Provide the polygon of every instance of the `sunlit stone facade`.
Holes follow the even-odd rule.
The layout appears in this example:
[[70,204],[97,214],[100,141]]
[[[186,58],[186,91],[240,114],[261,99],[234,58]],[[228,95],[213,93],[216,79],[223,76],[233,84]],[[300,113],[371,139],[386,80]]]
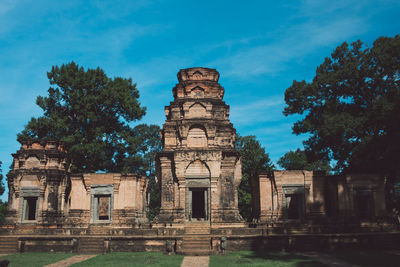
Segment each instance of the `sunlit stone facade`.
[[182,222],[199,221],[222,222],[238,222],[243,221],[238,211],[238,200],[237,189],[241,180],[241,166],[240,155],[234,148],[235,130],[229,120],[229,106],[223,101],[224,89],[218,82],[219,74],[216,70],[204,68],[192,68],[181,70],[178,74],[179,83],[173,88],[174,101],[169,106],[165,107],[166,121],[162,130],[163,151],[158,154],[156,159],[157,173],[161,188],[161,210],[158,220],[166,222]]

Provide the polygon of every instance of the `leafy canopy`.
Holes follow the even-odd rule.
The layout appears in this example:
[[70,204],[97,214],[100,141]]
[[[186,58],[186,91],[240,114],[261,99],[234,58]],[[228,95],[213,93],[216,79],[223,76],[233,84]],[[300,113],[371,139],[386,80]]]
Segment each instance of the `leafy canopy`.
[[[3,221],[7,210],[7,204],[2,202],[2,200],[0,200],[0,225]],[[5,189],[3,181],[2,168],[2,163],[0,160],[0,196],[4,193]]]
[[290,151],[286,153],[281,157],[277,163],[286,170],[300,170],[319,171],[323,171],[330,172],[331,168],[329,162],[329,161],[322,159],[314,161],[309,160],[310,156],[307,157],[307,153],[303,150],[298,149],[294,151]]
[[147,213],[147,217],[151,220],[159,213],[160,207],[160,188],[155,178],[155,155],[162,150],[162,144],[160,136],[160,127],[157,125],[151,125],[141,124],[134,127],[133,133],[136,137],[135,143],[133,144],[136,148],[137,152],[136,157],[126,159],[129,172],[137,173],[149,176],[149,181],[147,191],[149,195],[149,200]]
[[129,154],[134,155],[131,157],[125,157],[118,162],[122,165],[116,167],[124,172],[138,173],[136,174],[146,175],[150,177],[153,177],[155,173],[155,169],[154,160],[156,153],[161,151],[162,147],[160,135],[160,127],[156,125],[138,124],[140,125],[135,126],[131,132],[131,136],[130,141],[127,145],[127,150]]
[[[3,181],[2,166],[2,161],[0,161],[0,196],[4,193],[5,189]],[[1,199],[0,202],[1,204]]]
[[399,175],[400,158],[398,156],[400,152],[400,49],[400,35],[393,37],[380,37],[373,44],[372,48],[366,47],[360,40],[349,45],[344,43],[336,48],[331,55],[317,68],[315,76],[311,82],[301,81],[296,81],[285,91],[285,100],[287,105],[284,110],[284,115],[303,114],[303,118],[294,124],[293,129],[295,134],[310,133],[310,138],[304,142],[306,150],[316,152],[320,158],[331,159],[337,162],[336,169],[340,171],[367,171],[386,174],[393,176]]
[[254,182],[256,182],[259,174],[263,173],[267,173],[273,170],[273,166],[268,155],[265,150],[265,149],[254,136],[243,136],[237,135],[235,142],[235,148],[239,151],[241,155],[242,171],[242,180],[240,186],[239,184],[238,192],[239,210],[244,219],[249,221],[256,216],[253,212],[252,207],[252,201],[256,201],[251,197],[251,188]]
[[48,90],[48,97],[39,96],[35,102],[45,111],[42,117],[32,118],[18,136],[18,141],[29,140],[59,140],[65,142],[71,155],[73,171],[78,172],[91,172],[100,170],[109,171],[120,171],[126,168],[127,158],[133,158],[137,151],[133,144],[138,143],[134,130],[129,126],[130,122],[140,119],[145,113],[145,108],[141,107],[139,101],[139,92],[132,80],[119,77],[109,78],[102,69],[85,69],[72,62],[59,67],[54,65],[51,71],[47,73],[48,78],[51,86]]

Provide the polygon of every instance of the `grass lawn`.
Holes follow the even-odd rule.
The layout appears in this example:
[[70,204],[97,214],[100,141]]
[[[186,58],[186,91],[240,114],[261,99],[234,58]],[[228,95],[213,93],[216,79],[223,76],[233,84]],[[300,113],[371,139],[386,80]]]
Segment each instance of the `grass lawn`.
[[85,261],[71,265],[75,267],[80,266],[144,266],[175,266],[179,267],[181,264],[184,256],[176,255],[166,255],[162,253],[158,252],[114,252],[107,254],[99,255],[95,257]]
[[327,266],[315,260],[305,256],[294,253],[278,252],[264,252],[242,251],[236,252],[229,252],[224,255],[214,255],[210,256],[210,267],[220,267],[250,266],[274,266],[278,267],[283,266],[310,267],[325,267]]
[[24,267],[28,266],[31,267],[42,266],[62,260],[72,256],[74,255],[70,253],[65,253],[43,252],[33,252],[31,253],[24,253],[8,255],[1,257],[4,259],[6,259],[10,261],[9,267],[15,267],[19,266]]
[[347,250],[340,250],[334,251],[329,253],[329,255],[350,263],[363,266],[400,266],[400,253],[396,254],[379,250],[358,250],[351,249]]

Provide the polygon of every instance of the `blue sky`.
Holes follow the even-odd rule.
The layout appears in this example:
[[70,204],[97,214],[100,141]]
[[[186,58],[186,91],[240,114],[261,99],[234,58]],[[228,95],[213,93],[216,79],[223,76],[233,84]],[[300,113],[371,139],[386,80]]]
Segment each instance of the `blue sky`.
[[80,65],[92,68],[99,66],[110,76],[132,77],[140,91],[141,103],[148,108],[143,122],[161,125],[165,119],[163,108],[172,100],[172,88],[177,82],[176,73],[183,68],[198,66],[215,68],[221,73],[220,83],[225,89],[225,100],[231,107],[231,120],[240,135],[255,135],[264,146],[274,162],[287,151],[301,147],[305,136],[292,136],[291,127],[296,118],[282,116],[284,91],[295,80],[311,80],[318,65],[342,42],[352,42],[359,39],[371,46],[374,40],[381,36],[393,36],[400,33],[400,1],[337,0],[333,1],[314,0],[296,1],[188,1],[154,0],[122,1],[54,1],[0,0],[0,159],[3,163],[3,174],[7,173],[12,159],[11,154],[19,148],[16,136],[32,116],[39,116],[43,113],[35,104],[36,95],[46,95],[49,86],[46,73],[53,66],[74,61]]

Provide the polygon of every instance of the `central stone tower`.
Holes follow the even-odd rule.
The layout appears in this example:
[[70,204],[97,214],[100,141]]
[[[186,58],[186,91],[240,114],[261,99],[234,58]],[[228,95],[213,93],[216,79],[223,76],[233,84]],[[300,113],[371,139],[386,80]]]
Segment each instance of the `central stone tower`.
[[214,223],[239,222],[243,220],[238,211],[238,194],[237,189],[241,180],[241,166],[240,155],[234,148],[235,130],[229,120],[229,106],[223,101],[224,89],[218,82],[219,74],[215,69],[201,68],[197,67],[180,70],[178,76],[179,83],[173,88],[174,101],[165,107],[166,121],[163,126],[162,133],[163,150],[156,156],[156,168],[161,190],[161,209],[158,218],[160,222],[181,222],[202,221]]

